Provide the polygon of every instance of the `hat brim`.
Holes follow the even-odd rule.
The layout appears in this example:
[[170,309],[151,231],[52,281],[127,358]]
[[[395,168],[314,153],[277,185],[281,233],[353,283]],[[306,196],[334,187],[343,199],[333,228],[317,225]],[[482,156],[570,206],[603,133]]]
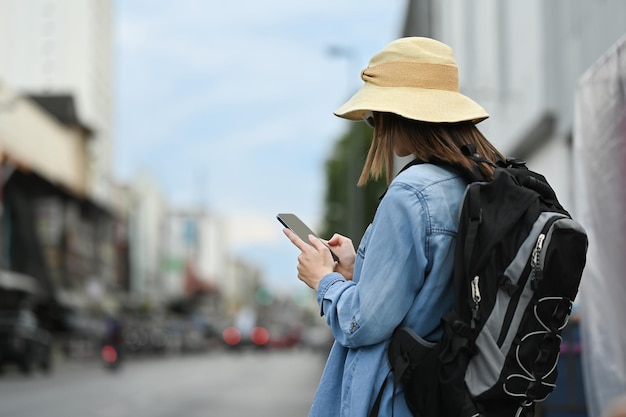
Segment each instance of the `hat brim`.
[[367,83],[351,98],[343,105],[334,112],[335,116],[356,121],[361,120],[364,114],[370,111],[385,112],[393,113],[409,119],[427,122],[440,123],[452,123],[466,121],[477,123],[489,117],[488,113],[478,104],[468,97],[460,93],[453,91],[408,87],[382,87]]

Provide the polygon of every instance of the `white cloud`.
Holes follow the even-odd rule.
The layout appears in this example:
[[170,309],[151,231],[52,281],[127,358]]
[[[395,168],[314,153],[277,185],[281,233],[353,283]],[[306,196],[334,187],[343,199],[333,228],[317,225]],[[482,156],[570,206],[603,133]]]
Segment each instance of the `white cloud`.
[[240,214],[233,214],[229,216],[228,226],[229,234],[232,245],[236,248],[252,245],[265,244],[274,245],[279,239],[284,237],[281,231],[280,225],[276,219],[271,217],[262,216],[257,213],[242,213]]
[[[343,132],[346,123],[332,116],[332,111],[346,99],[349,89],[359,86],[358,72],[371,56],[398,33],[405,0],[321,0],[313,2],[234,0],[216,5],[215,1],[183,0],[173,2],[135,1],[118,3],[116,44],[118,81],[117,134],[118,173],[126,176],[142,165],[150,169],[169,199],[178,204],[207,204],[227,218],[234,249],[253,258],[275,280],[295,273],[281,271],[282,266],[293,268],[295,250],[283,235],[275,216],[278,211],[294,211],[314,227],[321,221],[324,184],[323,163],[334,142]],[[334,59],[326,53],[330,45],[348,46],[356,56],[350,60]]]

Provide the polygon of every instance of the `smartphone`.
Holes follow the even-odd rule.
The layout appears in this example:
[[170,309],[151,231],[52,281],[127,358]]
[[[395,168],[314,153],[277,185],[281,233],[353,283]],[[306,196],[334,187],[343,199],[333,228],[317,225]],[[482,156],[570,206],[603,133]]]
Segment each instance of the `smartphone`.
[[[307,225],[294,214],[290,213],[278,213],[277,218],[282,225],[287,228],[291,230],[301,239],[305,242],[310,243],[308,237],[310,234],[318,237]],[[339,262],[339,259],[335,253],[329,248],[330,251],[333,258],[336,262]]]

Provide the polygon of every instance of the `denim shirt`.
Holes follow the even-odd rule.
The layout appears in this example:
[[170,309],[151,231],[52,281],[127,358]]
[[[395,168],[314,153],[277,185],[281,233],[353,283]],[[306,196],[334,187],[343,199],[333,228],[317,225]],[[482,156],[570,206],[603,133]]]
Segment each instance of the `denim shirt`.
[[[442,331],[439,318],[451,308],[453,300],[452,275],[459,209],[466,183],[458,174],[445,168],[429,164],[418,164],[409,167],[398,174],[391,183],[359,245],[354,270],[353,280],[346,280],[338,273],[327,274],[321,281],[317,293],[317,300],[335,339],[316,393],[309,417],[367,417],[384,379],[389,378],[382,399],[379,416],[390,416],[393,384],[386,356],[388,341],[395,328],[402,324],[410,327],[427,340],[439,340]],[[411,417],[403,396],[402,388],[397,387],[394,405],[394,417]]]

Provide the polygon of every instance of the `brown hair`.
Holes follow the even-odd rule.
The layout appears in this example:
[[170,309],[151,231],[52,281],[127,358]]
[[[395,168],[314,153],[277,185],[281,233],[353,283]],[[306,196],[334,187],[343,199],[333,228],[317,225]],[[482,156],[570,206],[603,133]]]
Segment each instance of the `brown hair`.
[[492,179],[494,168],[486,163],[477,163],[462,152],[461,146],[473,144],[476,148],[476,153],[482,157],[494,163],[498,160],[505,158],[482,134],[472,121],[453,123],[434,123],[417,121],[401,117],[392,113],[384,113],[374,112],[374,122],[375,126],[372,143],[369,149],[363,169],[358,182],[359,186],[365,185],[370,179],[379,179],[385,172],[388,184],[393,178],[394,144],[398,140],[402,148],[409,152],[419,160],[428,161],[434,158],[460,167],[471,172],[476,169],[487,179]]

